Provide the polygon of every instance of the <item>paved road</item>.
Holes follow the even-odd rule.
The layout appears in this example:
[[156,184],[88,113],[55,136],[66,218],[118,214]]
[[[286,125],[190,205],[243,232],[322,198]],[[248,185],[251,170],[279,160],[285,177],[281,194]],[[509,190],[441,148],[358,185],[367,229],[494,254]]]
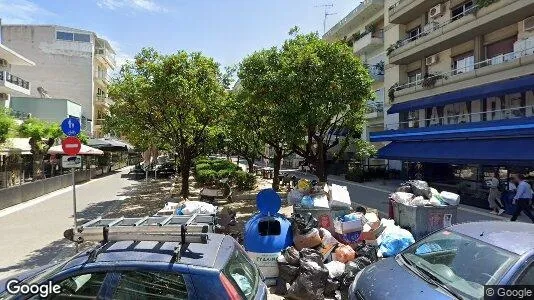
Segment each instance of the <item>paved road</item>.
[[[337,176],[329,176],[327,181],[342,185],[346,185],[353,203],[355,203],[378,209],[382,214],[387,216],[388,212],[388,195],[395,189],[390,185],[381,186],[381,183],[367,184],[361,184],[345,180]],[[509,220],[510,216],[506,215],[498,216],[491,214],[486,210],[464,205],[460,205],[459,209],[458,209],[457,222],[477,221],[488,220]],[[315,179],[317,178],[313,175],[293,171],[288,173],[293,173],[298,177],[304,177],[310,179]],[[526,216],[521,215],[518,221],[531,222]]]
[[[11,274],[47,264],[56,258],[65,257],[73,253],[73,244],[63,239],[63,231],[73,225],[72,210],[72,189],[69,187],[52,193],[0,211],[0,278],[7,277]],[[122,177],[127,171],[123,169],[123,171],[94,180],[77,186],[77,206],[79,223],[94,218],[117,205],[124,199],[124,195],[135,182]]]

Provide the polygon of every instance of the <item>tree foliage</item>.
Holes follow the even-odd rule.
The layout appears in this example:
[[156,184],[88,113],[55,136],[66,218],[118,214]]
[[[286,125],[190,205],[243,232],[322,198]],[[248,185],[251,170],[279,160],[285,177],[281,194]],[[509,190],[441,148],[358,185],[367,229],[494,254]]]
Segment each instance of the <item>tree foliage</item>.
[[[363,127],[366,102],[373,97],[371,87],[372,80],[367,70],[358,58],[354,56],[351,49],[341,42],[330,43],[323,40],[315,33],[303,35],[292,29],[292,37],[284,42],[280,48],[273,48],[257,52],[248,57],[242,62],[239,75],[244,90],[250,97],[250,102],[257,110],[253,113],[259,118],[261,126],[267,126],[268,130],[262,130],[262,139],[272,146],[269,142],[272,138],[276,145],[289,145],[291,150],[304,158],[306,162],[312,166],[321,180],[326,180],[326,162],[328,150],[335,147],[340,154],[359,137]],[[344,130],[347,136],[339,138],[335,133]]]
[[15,119],[10,115],[6,109],[0,109],[0,144],[4,143],[5,142],[7,138],[11,137],[11,136],[16,128],[16,126]]
[[150,48],[145,48],[135,57],[135,61],[124,66],[110,89],[110,96],[117,100],[110,108],[111,115],[105,121],[105,130],[119,132],[124,135],[138,148],[145,149],[151,146],[172,150],[178,155],[182,174],[182,196],[188,196],[188,180],[192,159],[204,153],[220,130],[220,124],[225,115],[225,109],[227,94],[225,87],[228,79],[219,71],[219,66],[214,60],[199,53],[189,53],[182,51],[168,55],[163,55]]

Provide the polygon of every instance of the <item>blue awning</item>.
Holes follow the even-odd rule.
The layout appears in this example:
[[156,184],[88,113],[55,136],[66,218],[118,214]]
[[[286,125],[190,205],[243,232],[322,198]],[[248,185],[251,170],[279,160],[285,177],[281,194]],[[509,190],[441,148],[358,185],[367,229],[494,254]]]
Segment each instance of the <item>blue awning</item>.
[[497,137],[532,136],[534,136],[534,117],[525,117],[523,118],[517,118],[493,121],[487,121],[466,123],[450,125],[446,125],[425,127],[382,131],[370,133],[370,142],[391,141],[403,141],[426,140],[447,139]]
[[378,150],[378,154],[379,158],[398,160],[417,162],[433,162],[457,164],[480,164],[503,165],[534,165],[534,138],[504,138],[502,139],[485,139],[437,141],[412,142],[397,141],[399,142],[393,142]]
[[442,106],[448,104],[474,100],[526,91],[534,89],[534,75],[528,75],[504,80],[454,91],[417,99],[392,105],[387,111],[389,114],[407,111],[411,111],[431,107]]

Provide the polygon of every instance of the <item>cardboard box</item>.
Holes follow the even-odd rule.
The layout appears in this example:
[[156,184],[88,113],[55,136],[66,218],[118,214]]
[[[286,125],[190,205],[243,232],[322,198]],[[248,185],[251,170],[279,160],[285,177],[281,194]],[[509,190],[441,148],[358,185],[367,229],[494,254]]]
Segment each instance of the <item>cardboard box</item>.
[[365,214],[365,218],[368,225],[369,224],[372,229],[378,229],[380,226],[380,220],[377,214],[376,214],[372,212],[368,212]]
[[360,236],[360,240],[366,240],[364,241],[371,240],[375,240],[378,238],[385,228],[385,227],[381,225],[378,228],[374,229],[373,230],[369,224],[365,224],[363,227],[363,229]]
[[346,221],[334,220],[334,226],[335,232],[341,234],[354,232],[358,231],[362,231],[365,220],[364,218],[360,218],[360,219],[352,221]]

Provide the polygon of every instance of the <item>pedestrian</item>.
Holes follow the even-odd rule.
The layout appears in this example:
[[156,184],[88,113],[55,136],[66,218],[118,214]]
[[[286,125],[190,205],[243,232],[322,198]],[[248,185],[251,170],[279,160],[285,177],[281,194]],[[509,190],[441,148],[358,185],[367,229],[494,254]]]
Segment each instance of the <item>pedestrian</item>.
[[489,189],[488,201],[490,209],[492,210],[491,213],[499,215],[501,215],[504,211],[502,204],[500,203],[501,193],[499,190],[499,186],[500,184],[499,179],[499,175],[498,173],[494,173],[492,178],[491,179],[488,183]]
[[524,177],[521,173],[517,175],[514,175],[513,180],[515,184],[516,182],[517,187],[517,191],[515,196],[514,196],[512,204],[516,205],[515,211],[510,221],[516,221],[522,210],[530,219],[534,224],[534,217],[530,210],[530,202],[533,196],[533,192],[531,186],[526,182]]

